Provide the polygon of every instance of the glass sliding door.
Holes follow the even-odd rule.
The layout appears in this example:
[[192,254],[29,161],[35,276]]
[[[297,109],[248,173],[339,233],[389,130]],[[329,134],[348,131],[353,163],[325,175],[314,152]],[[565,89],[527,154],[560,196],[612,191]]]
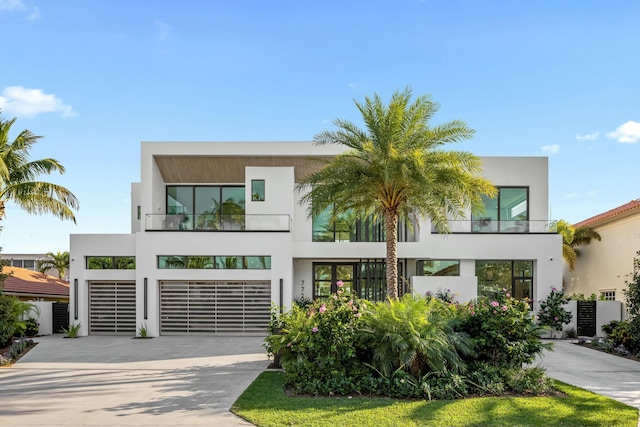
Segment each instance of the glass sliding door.
[[195,228],[199,230],[218,230],[220,227],[220,187],[216,186],[207,186],[203,187],[195,187],[195,214],[196,212]]

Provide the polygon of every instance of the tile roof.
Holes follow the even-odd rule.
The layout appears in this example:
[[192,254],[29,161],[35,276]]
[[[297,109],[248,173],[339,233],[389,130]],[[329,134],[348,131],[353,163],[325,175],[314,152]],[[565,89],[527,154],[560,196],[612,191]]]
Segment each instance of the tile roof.
[[592,226],[612,221],[618,218],[623,218],[632,214],[636,213],[636,211],[640,212],[640,199],[636,199],[618,207],[605,212],[587,219],[575,224],[574,227],[588,226]]
[[4,274],[13,273],[4,282],[4,292],[8,294],[19,295],[25,294],[31,296],[57,296],[69,297],[69,284],[63,280],[32,270],[22,268],[5,266],[1,269]]

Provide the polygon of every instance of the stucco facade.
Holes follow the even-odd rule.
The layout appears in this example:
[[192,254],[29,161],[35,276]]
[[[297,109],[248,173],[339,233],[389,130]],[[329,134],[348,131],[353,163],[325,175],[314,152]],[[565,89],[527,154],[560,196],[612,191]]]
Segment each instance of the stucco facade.
[[[269,303],[288,306],[296,299],[324,297],[337,279],[345,280],[356,295],[380,297],[381,270],[385,257],[385,242],[353,232],[339,235],[335,227],[328,231],[309,219],[295,187],[301,176],[319,166],[309,158],[329,158],[341,152],[338,146],[316,146],[308,142],[142,142],[141,182],[132,184],[131,233],[119,235],[71,235],[71,323],[81,323],[80,334],[117,333],[134,334],[142,325],[150,336],[174,333],[264,333]],[[463,218],[450,221],[451,234],[435,234],[428,220],[416,222],[404,232],[398,246],[403,291],[424,293],[428,290],[450,289],[463,301],[478,296],[478,274],[485,289],[494,276],[494,266],[512,269],[507,282],[515,290],[532,299],[535,310],[538,301],[545,298],[551,287],[560,285],[562,272],[561,241],[548,217],[548,172],[546,157],[485,157],[483,174],[504,191],[504,206],[498,206],[494,219]],[[425,265],[438,265],[443,259],[455,268],[432,273]],[[230,193],[243,200],[241,213],[224,204],[233,199]],[[220,195],[211,209],[202,205],[210,200],[202,194]],[[118,316],[124,319],[120,328]]]

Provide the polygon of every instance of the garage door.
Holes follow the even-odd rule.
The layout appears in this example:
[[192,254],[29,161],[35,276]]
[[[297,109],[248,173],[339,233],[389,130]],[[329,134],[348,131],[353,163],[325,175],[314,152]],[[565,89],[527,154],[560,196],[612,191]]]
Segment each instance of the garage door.
[[122,334],[135,335],[136,328],[135,297],[135,282],[89,282],[89,334],[103,334],[107,335]]
[[161,320],[160,325],[162,335],[178,334],[266,334],[271,300],[270,281],[191,282],[163,281],[160,285],[160,295],[161,301],[160,308]]

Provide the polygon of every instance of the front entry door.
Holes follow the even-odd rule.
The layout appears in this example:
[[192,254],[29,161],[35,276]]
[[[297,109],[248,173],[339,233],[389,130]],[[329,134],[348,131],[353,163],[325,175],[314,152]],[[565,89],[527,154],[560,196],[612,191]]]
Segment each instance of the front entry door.
[[338,280],[344,283],[344,291],[349,293],[353,292],[354,280],[355,263],[314,263],[314,293],[313,298],[325,299],[338,290],[337,284]]

